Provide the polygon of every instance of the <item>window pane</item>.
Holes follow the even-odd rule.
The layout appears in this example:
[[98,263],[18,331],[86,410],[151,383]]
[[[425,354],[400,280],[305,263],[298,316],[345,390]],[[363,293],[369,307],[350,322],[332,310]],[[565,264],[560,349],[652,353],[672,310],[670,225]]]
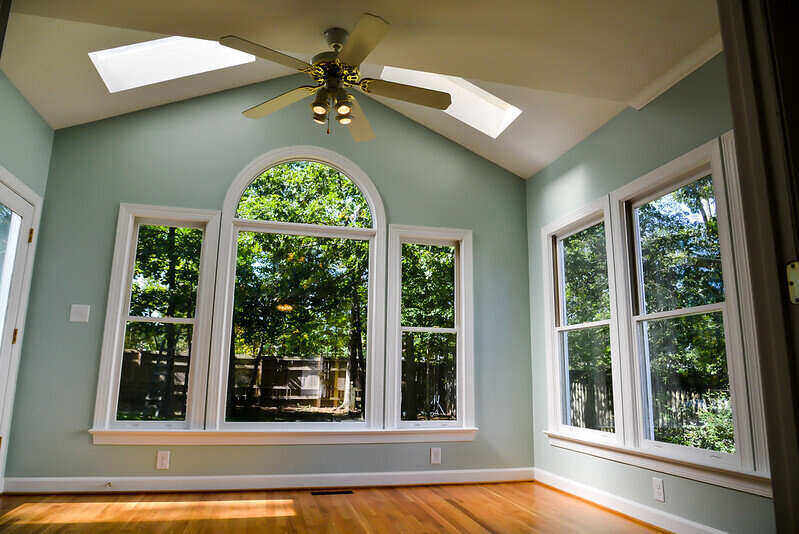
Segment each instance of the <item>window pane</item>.
[[130,315],[152,317],[194,317],[203,230],[196,228],[180,228],[164,226],[140,225],[138,229],[138,238],[131,291]]
[[564,390],[564,424],[579,427],[610,432],[615,432],[610,339],[610,333],[608,325],[564,332],[561,335],[565,381],[568,385],[568,390]]
[[20,235],[21,217],[12,211],[4,204],[0,203],[0,333],[4,332],[4,326],[6,317],[8,310],[8,301],[12,279],[17,246]]
[[372,228],[372,219],[370,210],[365,198],[357,187],[349,178],[332,167],[321,163],[308,161],[293,161],[277,165],[267,170],[254,180],[243,193],[238,206],[236,216],[245,219],[265,220],[298,223],[367,228]]
[[649,313],[690,307],[720,302],[724,299],[716,206],[711,175],[650,202],[636,209],[640,236],[640,248],[643,276],[644,312]]
[[117,414],[117,420],[182,421],[186,418],[187,389],[193,326],[189,324],[174,324],[139,322],[129,322],[126,329]]
[[401,293],[402,301],[401,322],[405,326],[444,327],[453,328],[455,311],[455,246],[438,246],[404,243],[402,247],[402,284]]
[[335,421],[363,419],[366,369],[369,242],[349,239],[239,232],[226,419],[230,421]]
[[402,378],[401,409],[402,421],[440,420],[456,420],[457,379],[456,374],[456,334],[425,333],[415,332],[402,332]]
[[647,347],[649,357],[651,426],[650,439],[666,442],[731,453],[735,451],[732,414],[722,312],[646,321],[642,326],[645,354]]
[[564,289],[563,301],[565,324],[573,324],[610,319],[610,300],[604,223],[599,223],[563,239],[561,243],[563,253]]

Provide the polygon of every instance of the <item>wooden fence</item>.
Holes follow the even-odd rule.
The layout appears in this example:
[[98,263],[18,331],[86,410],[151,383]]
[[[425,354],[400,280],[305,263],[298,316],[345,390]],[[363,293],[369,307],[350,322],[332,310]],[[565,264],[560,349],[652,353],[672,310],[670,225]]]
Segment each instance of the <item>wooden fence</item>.
[[[730,408],[729,399],[710,400],[714,392],[698,393],[660,386],[653,392],[652,423],[653,428],[683,428],[689,425],[699,423],[699,412],[708,409]],[[570,425],[609,431],[614,431],[613,395],[610,381],[598,383],[584,378],[583,380],[572,380],[570,386]]]

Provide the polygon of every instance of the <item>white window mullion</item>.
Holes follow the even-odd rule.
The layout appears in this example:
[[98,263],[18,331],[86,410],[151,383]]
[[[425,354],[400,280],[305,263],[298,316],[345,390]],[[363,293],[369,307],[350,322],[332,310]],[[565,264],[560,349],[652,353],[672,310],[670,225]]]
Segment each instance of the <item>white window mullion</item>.
[[127,316],[126,322],[146,322],[153,323],[176,324],[195,324],[197,320],[193,317],[188,318],[176,317],[162,317],[140,316]]
[[447,333],[456,334],[460,331],[458,328],[430,327],[403,326],[402,326],[400,329],[403,332],[409,332],[432,333]]

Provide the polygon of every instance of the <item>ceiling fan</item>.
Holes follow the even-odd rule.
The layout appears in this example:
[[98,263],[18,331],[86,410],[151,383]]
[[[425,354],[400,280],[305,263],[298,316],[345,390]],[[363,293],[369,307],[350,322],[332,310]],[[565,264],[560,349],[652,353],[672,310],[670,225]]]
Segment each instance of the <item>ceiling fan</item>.
[[243,111],[243,115],[249,118],[260,118],[283,108],[304,98],[316,95],[311,105],[314,123],[323,124],[328,122],[332,102],[339,124],[347,126],[356,142],[372,140],[375,135],[356,99],[346,90],[356,88],[367,94],[377,95],[443,110],[451,105],[451,97],[449,93],[377,79],[361,77],[359,66],[388,32],[389,24],[378,16],[366,13],[359,20],[351,34],[340,28],[330,28],[323,33],[332,50],[319,53],[312,57],[311,64],[237,36],[226,36],[219,39],[220,44],[236,49],[308,74],[314,81],[316,85],[301,86]]

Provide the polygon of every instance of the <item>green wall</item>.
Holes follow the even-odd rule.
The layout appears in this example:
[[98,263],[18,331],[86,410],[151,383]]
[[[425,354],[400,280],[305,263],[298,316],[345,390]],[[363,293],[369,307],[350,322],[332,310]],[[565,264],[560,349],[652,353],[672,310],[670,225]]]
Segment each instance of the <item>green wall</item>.
[[44,196],[47,182],[54,132],[18,91],[2,71],[0,71],[0,164],[41,196]]
[[[296,446],[172,446],[172,468],[166,472],[154,470],[154,446],[93,446],[87,431],[92,422],[102,333],[118,206],[123,202],[220,209],[230,182],[253,158],[277,147],[312,144],[331,149],[355,161],[371,178],[381,193],[390,223],[473,228],[475,261],[475,343],[478,435],[474,442],[442,444],[443,468],[519,467],[532,465],[532,422],[524,182],[520,179],[438,135],[365,97],[363,105],[378,139],[357,145],[345,130],[329,136],[313,124],[305,101],[256,122],[242,117],[241,110],[298,85],[304,78],[293,76],[57,131],[39,245],[17,393],[6,476],[197,475],[346,472],[430,469],[428,444]],[[92,305],[89,324],[68,323],[67,312],[72,302]]]
[[[623,185],[731,129],[732,120],[723,55],[719,55],[640,111],[628,108],[527,182],[527,222],[530,264],[530,297],[533,373],[535,466],[551,472],[643,504],[730,532],[768,532],[774,530],[773,503],[768,499],[622,464],[552,447],[543,433],[547,422],[547,410],[544,297],[540,230],[548,223]],[[653,475],[664,478],[667,502],[662,504],[652,500],[651,479]]]

